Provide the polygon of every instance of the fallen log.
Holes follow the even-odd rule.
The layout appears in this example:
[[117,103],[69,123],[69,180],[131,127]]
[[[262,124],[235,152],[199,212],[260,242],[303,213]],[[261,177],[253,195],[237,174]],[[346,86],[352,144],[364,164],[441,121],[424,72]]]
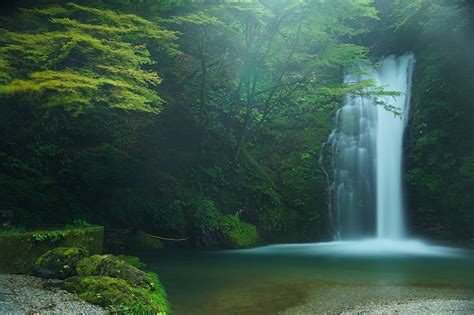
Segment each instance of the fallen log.
[[189,237],[187,238],[176,239],[172,238],[166,238],[145,233],[148,236],[159,240],[170,241],[185,241],[190,239]]

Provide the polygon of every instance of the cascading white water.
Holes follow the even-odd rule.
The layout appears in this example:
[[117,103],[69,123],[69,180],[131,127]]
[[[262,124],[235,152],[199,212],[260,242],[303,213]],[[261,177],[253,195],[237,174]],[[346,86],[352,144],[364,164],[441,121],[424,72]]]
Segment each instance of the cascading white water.
[[390,112],[379,106],[377,110],[378,114],[376,143],[377,193],[377,237],[382,238],[401,239],[405,233],[402,188],[402,160],[403,136],[407,121],[410,107],[411,81],[415,60],[413,55],[409,54],[399,58],[391,57],[384,60],[381,66],[374,74],[376,82],[390,91],[400,92],[401,94],[393,99],[386,97],[382,100],[399,108],[403,117],[396,117]]
[[[330,198],[329,206],[337,239],[355,239],[374,236],[386,239],[402,239],[405,233],[403,203],[402,174],[402,148],[403,136],[409,112],[411,81],[415,60],[411,53],[398,58],[391,56],[383,59],[377,65],[359,64],[357,72],[353,71],[346,75],[345,82],[349,84],[371,79],[378,86],[383,87],[385,91],[398,92],[399,96],[380,96],[376,98],[366,96],[347,95],[345,104],[336,115],[336,127],[329,139],[332,149],[333,167],[332,182],[329,188]],[[374,102],[388,105],[401,113],[399,116]]]

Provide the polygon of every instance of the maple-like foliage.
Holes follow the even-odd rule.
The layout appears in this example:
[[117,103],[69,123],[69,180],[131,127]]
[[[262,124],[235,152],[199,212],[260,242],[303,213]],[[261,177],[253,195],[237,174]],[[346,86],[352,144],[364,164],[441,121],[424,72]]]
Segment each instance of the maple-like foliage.
[[107,106],[129,110],[135,110],[159,113],[163,101],[154,88],[163,81],[151,66],[158,61],[150,57],[149,45],[160,48],[164,54],[177,54],[174,42],[176,34],[140,17],[129,14],[122,14],[109,10],[103,10],[70,3],[63,6],[56,6],[40,9],[22,9],[19,14],[7,20],[0,30],[0,92],[2,97],[14,97],[27,100],[41,107],[51,107],[60,106],[78,113],[91,106]]

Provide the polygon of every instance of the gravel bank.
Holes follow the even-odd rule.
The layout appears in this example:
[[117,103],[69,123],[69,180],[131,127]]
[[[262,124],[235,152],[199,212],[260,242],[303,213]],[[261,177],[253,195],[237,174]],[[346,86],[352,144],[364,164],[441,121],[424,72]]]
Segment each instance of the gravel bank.
[[54,281],[45,280],[40,278],[29,276],[0,274],[0,314],[105,314],[103,309],[85,302],[79,299],[75,296],[65,291],[56,289],[49,290],[44,288],[54,283]]
[[455,288],[447,286],[391,285],[360,285],[334,284],[329,283],[313,287],[308,286],[307,298],[305,302],[297,306],[288,309],[280,314],[291,315],[318,314],[324,313],[335,314],[409,314],[474,314],[474,290],[470,288]]
[[398,303],[386,305],[372,306],[360,307],[351,311],[342,312],[341,314],[347,315],[358,314],[373,314],[377,315],[382,314],[467,314],[473,314],[474,310],[474,301],[460,300],[426,300],[422,301],[415,301],[402,303]]

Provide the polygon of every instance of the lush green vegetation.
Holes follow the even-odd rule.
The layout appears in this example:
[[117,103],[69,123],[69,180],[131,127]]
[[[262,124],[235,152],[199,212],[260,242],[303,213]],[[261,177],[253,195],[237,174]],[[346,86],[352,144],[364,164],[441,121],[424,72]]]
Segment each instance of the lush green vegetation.
[[[13,225],[27,228],[85,220],[111,229],[140,230],[167,238],[189,239],[181,244],[197,247],[248,247],[263,243],[320,240],[328,237],[326,179],[318,164],[321,147],[333,126],[333,116],[346,92],[362,93],[370,81],[348,87],[342,83],[344,68],[370,56],[415,51],[418,60],[414,90],[413,115],[407,144],[410,205],[414,229],[432,233],[418,223],[428,216],[440,227],[435,233],[449,239],[474,237],[472,188],[474,176],[472,84],[473,40],[472,4],[468,1],[303,0],[195,1],[188,0],[146,1],[24,1],[3,5],[0,23],[0,199],[2,208],[14,209]],[[61,238],[61,235],[36,235],[37,240]]]
[[416,49],[426,57],[419,62],[419,69],[416,79],[419,83],[416,88],[415,110],[409,143],[410,147],[408,180],[410,187],[413,209],[416,209],[415,218],[422,225],[422,217],[434,219],[438,227],[433,234],[442,239],[474,240],[473,212],[474,200],[472,192],[474,185],[474,107],[472,103],[474,96],[474,82],[472,75],[474,68],[473,48],[474,46],[472,10],[472,2],[469,7],[459,8],[452,5],[448,7],[435,7],[424,16],[424,26],[422,30],[426,37],[419,42]]

